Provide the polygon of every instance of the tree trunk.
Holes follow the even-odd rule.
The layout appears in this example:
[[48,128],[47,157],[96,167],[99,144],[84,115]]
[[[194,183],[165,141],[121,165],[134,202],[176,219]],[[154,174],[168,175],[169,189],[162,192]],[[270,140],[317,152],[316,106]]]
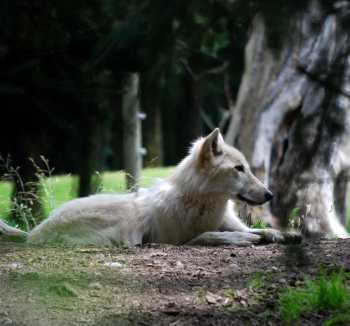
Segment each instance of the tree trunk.
[[280,48],[272,50],[268,42],[267,23],[260,15],[255,18],[250,39],[246,47],[245,62],[246,66],[230,126],[226,135],[226,140],[243,151],[250,162],[253,171],[267,183],[275,195],[270,207],[265,209],[264,214],[273,217],[270,222],[277,222],[282,226],[287,226],[297,214],[303,230],[306,234],[331,234],[339,236],[346,236],[346,231],[341,223],[345,223],[348,175],[350,159],[350,30],[347,21],[349,17],[349,2],[335,2],[331,8],[323,7],[319,1],[311,1],[308,9],[292,17],[289,32],[285,34]]
[[200,80],[191,72],[186,70],[183,78],[184,96],[184,106],[179,109],[178,122],[181,131],[178,135],[179,142],[178,145],[181,150],[181,157],[187,155],[188,148],[189,144],[202,135],[201,109],[200,92],[199,86]]
[[142,166],[141,141],[141,124],[139,114],[140,109],[139,102],[139,75],[135,73],[128,74],[125,80],[125,84],[122,108],[123,113],[124,143],[124,156],[127,187],[129,189],[137,190],[137,188]]
[[98,145],[100,133],[100,123],[94,114],[91,114],[86,116],[86,118],[82,120],[85,122],[82,126],[82,130],[83,138],[81,159],[78,172],[79,176],[79,186],[78,197],[85,197],[96,191],[93,188],[92,177],[97,168]]

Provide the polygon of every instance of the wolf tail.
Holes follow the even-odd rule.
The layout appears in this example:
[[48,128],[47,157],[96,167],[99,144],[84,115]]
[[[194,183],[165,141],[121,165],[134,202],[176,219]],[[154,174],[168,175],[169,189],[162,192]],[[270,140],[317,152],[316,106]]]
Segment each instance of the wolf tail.
[[26,239],[28,235],[28,233],[10,226],[8,225],[4,222],[0,220],[0,240],[11,241],[20,242],[24,242]]

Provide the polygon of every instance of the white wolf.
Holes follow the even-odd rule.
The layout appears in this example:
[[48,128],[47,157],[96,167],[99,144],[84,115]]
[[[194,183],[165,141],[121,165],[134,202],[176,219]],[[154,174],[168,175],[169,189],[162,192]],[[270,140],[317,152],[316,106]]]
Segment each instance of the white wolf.
[[188,156],[182,160],[170,177],[150,188],[129,194],[101,194],[73,200],[63,205],[52,213],[50,217],[28,233],[10,227],[0,221],[0,237],[15,238],[22,238],[31,243],[54,243],[103,245],[120,244],[131,246],[149,242],[176,244],[207,244],[214,245],[247,242],[245,241],[257,242],[262,239],[277,241],[283,241],[285,235],[276,230],[269,229],[261,230],[250,229],[235,215],[232,200],[244,201],[252,205],[263,204],[273,197],[272,193],[253,175],[245,158],[238,150],[226,144],[221,135],[219,129],[215,129],[211,134],[196,141],[193,145]]

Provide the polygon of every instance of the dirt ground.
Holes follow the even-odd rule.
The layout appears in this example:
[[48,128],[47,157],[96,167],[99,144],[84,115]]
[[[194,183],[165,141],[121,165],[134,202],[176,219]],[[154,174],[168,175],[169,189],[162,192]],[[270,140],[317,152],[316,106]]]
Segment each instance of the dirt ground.
[[[343,268],[350,272],[350,240],[304,242],[303,244],[290,246],[276,245],[245,247],[200,247],[153,245],[132,249],[87,247],[81,248],[47,247],[33,247],[17,244],[0,244],[0,325],[54,326],[59,325],[193,325],[283,325],[278,308],[278,296],[286,287],[302,285],[306,275],[319,275],[321,268],[334,269]],[[329,317],[326,312],[303,317],[301,325],[321,325]]]

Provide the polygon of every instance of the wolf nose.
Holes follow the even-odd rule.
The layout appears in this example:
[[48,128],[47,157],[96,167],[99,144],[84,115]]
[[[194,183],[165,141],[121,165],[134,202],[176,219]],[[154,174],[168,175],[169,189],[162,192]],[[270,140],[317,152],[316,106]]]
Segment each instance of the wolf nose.
[[272,199],[273,198],[273,194],[271,192],[267,192],[266,191],[265,196],[266,201],[268,201]]

